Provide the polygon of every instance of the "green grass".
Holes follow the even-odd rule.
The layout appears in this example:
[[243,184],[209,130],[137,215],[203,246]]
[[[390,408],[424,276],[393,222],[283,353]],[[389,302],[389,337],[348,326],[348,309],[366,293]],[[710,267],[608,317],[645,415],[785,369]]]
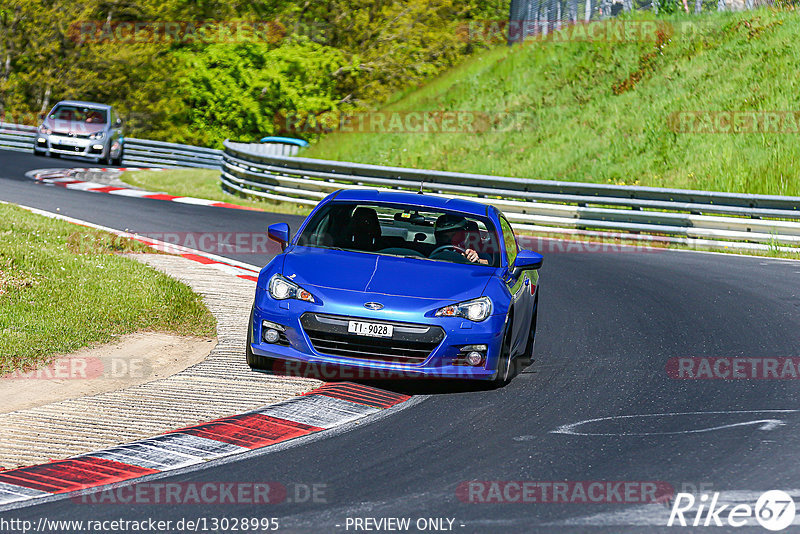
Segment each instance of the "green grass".
[[121,180],[131,185],[153,191],[162,191],[172,195],[193,197],[225,202],[251,208],[265,210],[273,212],[304,215],[310,213],[311,208],[293,203],[267,200],[256,200],[249,198],[244,198],[226,193],[221,188],[219,177],[221,171],[209,169],[168,169],[160,171],[132,171],[126,172],[121,176]]
[[14,206],[0,205],[0,376],[15,369],[28,370],[46,364],[54,354],[72,352],[82,347],[111,341],[115,336],[145,330],[206,337],[215,335],[215,320],[200,298],[185,285],[147,266],[118,254],[122,252],[141,252],[148,250],[138,243],[100,232],[33,214]]
[[[671,114],[683,111],[796,111],[800,117],[800,19],[794,12],[763,9],[739,13],[718,13],[664,20],[679,29],[657,47],[657,42],[536,42],[516,47],[498,47],[477,56],[416,91],[400,95],[386,108],[393,111],[455,110],[521,113],[515,131],[468,133],[335,133],[327,136],[302,153],[306,157],[531,178],[800,196],[800,145],[797,133],[678,133],[670,125]],[[637,14],[637,21],[653,16]]]

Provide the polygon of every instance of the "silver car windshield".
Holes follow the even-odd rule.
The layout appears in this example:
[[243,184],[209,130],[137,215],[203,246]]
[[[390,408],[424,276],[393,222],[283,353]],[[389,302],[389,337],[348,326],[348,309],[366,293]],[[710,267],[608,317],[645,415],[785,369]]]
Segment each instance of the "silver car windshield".
[[49,116],[49,118],[55,121],[73,122],[89,124],[108,124],[108,115],[107,110],[73,105],[64,105],[62,104],[55,107]]

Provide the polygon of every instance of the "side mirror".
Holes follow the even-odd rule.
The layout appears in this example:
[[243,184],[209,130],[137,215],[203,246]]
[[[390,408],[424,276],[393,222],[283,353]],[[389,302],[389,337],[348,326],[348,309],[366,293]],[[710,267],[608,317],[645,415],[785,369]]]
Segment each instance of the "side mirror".
[[290,228],[287,223],[277,223],[269,226],[268,229],[268,237],[272,240],[278,242],[281,246],[282,251],[286,249],[289,240]]
[[513,266],[514,270],[519,271],[539,269],[542,265],[543,261],[543,256],[537,252],[525,250],[520,250],[517,255]]

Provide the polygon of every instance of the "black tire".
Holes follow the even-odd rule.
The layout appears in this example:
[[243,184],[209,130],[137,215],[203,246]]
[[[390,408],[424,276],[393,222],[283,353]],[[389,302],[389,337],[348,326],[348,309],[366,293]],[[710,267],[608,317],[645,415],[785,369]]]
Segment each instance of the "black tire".
[[112,158],[111,161],[111,165],[118,166],[122,166],[122,162],[124,155],[124,150],[122,147],[120,150],[119,156],[116,158]]
[[511,335],[513,323],[513,317],[509,317],[503,338],[500,357],[498,364],[498,369],[496,377],[492,381],[495,388],[502,387],[509,383],[513,377],[512,369],[515,365],[511,358]]
[[272,371],[275,360],[272,358],[261,356],[253,353],[251,347],[252,339],[254,308],[252,308],[249,318],[247,332],[247,337],[245,350],[246,360],[249,367],[254,370],[265,371]]
[[528,339],[526,345],[524,356],[527,360],[532,360],[534,354],[535,338],[536,330],[537,326],[538,308],[538,293],[536,294],[534,305],[534,311],[531,319],[531,323],[529,329]]

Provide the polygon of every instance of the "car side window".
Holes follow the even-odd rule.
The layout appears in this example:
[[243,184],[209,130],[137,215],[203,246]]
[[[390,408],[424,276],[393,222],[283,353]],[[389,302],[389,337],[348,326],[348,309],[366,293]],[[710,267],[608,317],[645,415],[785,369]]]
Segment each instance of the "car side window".
[[501,216],[500,220],[505,247],[509,265],[513,265],[514,262],[518,253],[518,250],[515,236],[511,227],[507,220]]

